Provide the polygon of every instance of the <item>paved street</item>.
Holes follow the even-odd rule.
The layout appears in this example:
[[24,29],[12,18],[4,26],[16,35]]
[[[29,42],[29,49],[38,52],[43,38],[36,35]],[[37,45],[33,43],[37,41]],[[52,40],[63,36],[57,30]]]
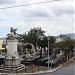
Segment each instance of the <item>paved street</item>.
[[59,69],[54,72],[45,74],[38,74],[41,75],[75,75],[75,62],[74,62],[67,67],[63,67]]

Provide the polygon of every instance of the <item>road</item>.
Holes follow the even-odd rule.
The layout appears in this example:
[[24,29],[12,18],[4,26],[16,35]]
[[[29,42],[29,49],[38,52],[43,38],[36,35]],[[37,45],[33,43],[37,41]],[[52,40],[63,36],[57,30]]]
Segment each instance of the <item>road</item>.
[[75,62],[71,63],[68,67],[63,67],[51,73],[41,74],[36,74],[39,75],[75,75]]

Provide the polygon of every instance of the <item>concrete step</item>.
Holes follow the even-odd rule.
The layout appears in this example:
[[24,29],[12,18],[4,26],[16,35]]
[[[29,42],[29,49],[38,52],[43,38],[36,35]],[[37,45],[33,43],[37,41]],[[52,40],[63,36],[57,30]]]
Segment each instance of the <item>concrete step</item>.
[[25,66],[21,64],[22,65],[20,65],[13,69],[14,70],[20,71],[21,70],[25,69]]
[[16,66],[11,67],[13,66],[0,66],[0,71],[19,71],[25,69],[25,66],[22,64],[20,64]]

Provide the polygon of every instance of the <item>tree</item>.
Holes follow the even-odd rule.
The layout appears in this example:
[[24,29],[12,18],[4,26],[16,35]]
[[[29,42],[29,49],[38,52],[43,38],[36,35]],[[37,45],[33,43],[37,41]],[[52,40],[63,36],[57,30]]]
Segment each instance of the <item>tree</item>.
[[70,53],[73,52],[73,49],[75,45],[75,40],[67,37],[68,38],[63,39],[63,41],[56,43],[55,47],[56,45],[56,49],[57,47],[59,51],[62,50],[63,51],[65,56],[66,56]]
[[[24,44],[26,43],[30,43],[34,45],[34,46],[36,50],[36,46],[43,48],[49,47],[48,46],[48,37],[50,37],[50,51],[53,50],[54,45],[52,44],[54,44],[56,39],[54,38],[56,37],[50,36],[46,36],[44,33],[46,32],[44,31],[40,28],[34,28],[30,30],[30,32],[29,30],[27,34],[25,33],[19,36],[19,40],[22,44],[23,48],[23,51],[25,49]],[[28,47],[29,47],[29,46],[28,45]]]
[[38,42],[38,46],[44,48],[48,46],[48,41],[46,36],[45,35],[42,39],[40,38],[39,37],[37,44]]
[[29,31],[28,31],[27,35],[26,33],[22,35],[19,36],[19,41],[23,43],[32,43],[36,48],[37,43],[38,45],[39,36],[46,36],[44,35],[45,31],[44,31],[40,28],[34,28],[32,29]]
[[38,42],[39,46],[44,47],[48,47],[48,38],[50,38],[49,43],[50,41],[50,47],[54,44],[56,39],[54,38],[56,37],[50,36],[44,36],[42,40],[40,38]]
[[46,37],[50,37],[50,44],[54,44],[56,40],[54,36],[48,36]]

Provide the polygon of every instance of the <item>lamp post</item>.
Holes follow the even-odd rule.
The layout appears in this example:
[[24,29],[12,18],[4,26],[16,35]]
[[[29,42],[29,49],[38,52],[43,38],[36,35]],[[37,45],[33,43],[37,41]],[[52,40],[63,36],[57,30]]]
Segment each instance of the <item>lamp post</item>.
[[49,69],[49,45],[50,37],[48,37],[48,71]]
[[73,49],[74,53],[74,58],[75,56],[75,46]]
[[67,53],[67,55],[67,61],[69,58]]

